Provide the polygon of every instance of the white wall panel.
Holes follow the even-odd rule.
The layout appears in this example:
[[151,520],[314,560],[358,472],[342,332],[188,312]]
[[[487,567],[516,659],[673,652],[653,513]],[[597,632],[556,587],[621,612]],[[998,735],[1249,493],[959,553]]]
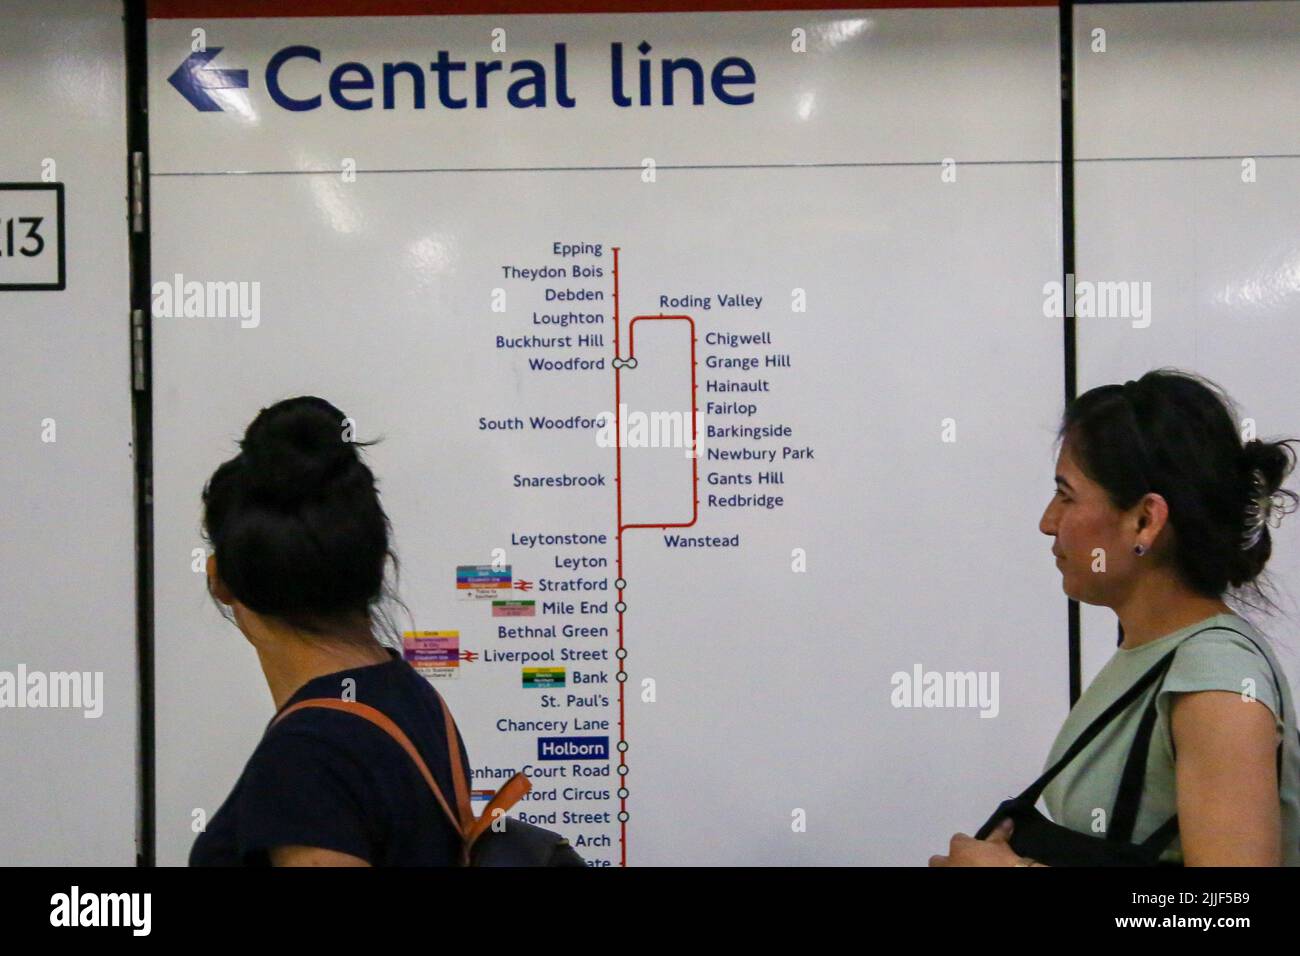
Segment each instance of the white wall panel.
[[[92,696],[98,673],[103,699],[92,707],[0,709],[0,863],[7,865],[129,865],[135,863],[137,688],[127,233],[124,32],[119,2],[5,3],[0,8],[0,182],[40,183],[45,171],[65,188],[66,288],[61,291],[0,291],[5,358],[0,384],[0,432],[7,466],[0,470],[3,548],[0,552],[0,669],[12,674],[88,673]],[[31,215],[28,196],[0,190],[0,219]],[[0,285],[9,282],[16,263],[0,258]]]
[[[1260,437],[1300,436],[1300,412],[1295,399],[1295,361],[1300,345],[1300,129],[1294,105],[1300,100],[1300,4],[1284,2],[1089,5],[1075,9],[1077,267],[1080,280],[1150,282],[1150,325],[1117,319],[1078,319],[1079,390],[1136,377],[1153,367],[1172,366],[1192,370],[1221,384],[1256,423]],[[1293,519],[1274,532],[1274,554],[1269,566],[1282,616],[1252,616],[1272,642],[1293,683],[1300,679],[1300,643],[1296,636],[1295,582],[1300,578],[1300,528]],[[1085,676],[1090,678],[1113,652],[1117,634],[1113,612],[1101,608],[1084,614]],[[1096,30],[1105,30],[1106,52],[1089,52]],[[1254,182],[1243,180],[1244,161],[1254,160]]]

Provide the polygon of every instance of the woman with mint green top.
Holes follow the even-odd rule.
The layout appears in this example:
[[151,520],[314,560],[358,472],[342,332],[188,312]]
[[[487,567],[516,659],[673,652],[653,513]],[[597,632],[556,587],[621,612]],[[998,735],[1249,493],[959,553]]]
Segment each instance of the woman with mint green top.
[[[995,811],[978,839],[956,833],[946,855],[931,857],[931,865],[1045,866],[1027,848],[1059,865],[1132,865],[1136,862],[1194,865],[1300,865],[1300,739],[1291,687],[1265,636],[1224,601],[1226,597],[1248,604],[1251,594],[1270,604],[1258,582],[1273,548],[1269,529],[1294,507],[1298,496],[1280,486],[1296,464],[1289,442],[1240,441],[1233,405],[1215,385],[1190,374],[1159,369],[1135,381],[1092,389],[1069,404],[1061,428],[1055,494],[1040,520],[1070,598],[1115,610],[1124,639],[1067,716],[1036,783]],[[1031,807],[1040,792],[1050,821]]]
[[[1173,815],[1179,815],[1179,830],[1161,856],[1161,861],[1198,863],[1198,852],[1225,854],[1207,865],[1257,864],[1300,866],[1300,746],[1291,689],[1265,638],[1246,620],[1231,612],[1218,614],[1141,645],[1119,647],[1071,711],[1049,755],[1048,764],[1055,762],[1087,723],[1175,645],[1181,644],[1156,696],[1157,719],[1152,733],[1144,790],[1133,830],[1133,841],[1142,841]],[[1213,818],[1200,819],[1190,804],[1185,809],[1178,800],[1179,770],[1187,777],[1197,773],[1196,755],[1176,762],[1175,756],[1198,746],[1197,727],[1196,691],[1222,691],[1204,713],[1212,723],[1218,708],[1243,703],[1235,718],[1201,732],[1211,736],[1204,753],[1212,754],[1215,743],[1240,725],[1243,744],[1254,751],[1254,764],[1276,758],[1274,742],[1281,741],[1282,773],[1279,787],[1275,773],[1250,775],[1231,736],[1227,740],[1229,785],[1202,809],[1212,813],[1217,801],[1240,794],[1261,806],[1259,859],[1239,856],[1248,852],[1247,846],[1219,846],[1232,840],[1229,833],[1204,832]],[[1042,796],[1052,821],[1086,833],[1105,825],[1128,742],[1132,741],[1142,709],[1138,705],[1125,711],[1048,785]],[[1228,827],[1251,827],[1251,819],[1238,814],[1238,804],[1218,809],[1232,815]],[[1280,859],[1265,859],[1278,826],[1283,837]],[[1215,766],[1202,771],[1205,787],[1213,782]],[[1185,834],[1195,852],[1187,859],[1181,840]],[[1263,734],[1265,719],[1270,717],[1274,734]],[[1277,822],[1269,821],[1268,806],[1281,815]],[[1176,719],[1171,733],[1170,712],[1177,701]],[[1186,745],[1176,749],[1175,741],[1187,736]],[[1195,797],[1197,781],[1187,784]],[[1260,715],[1262,703],[1270,714]]]

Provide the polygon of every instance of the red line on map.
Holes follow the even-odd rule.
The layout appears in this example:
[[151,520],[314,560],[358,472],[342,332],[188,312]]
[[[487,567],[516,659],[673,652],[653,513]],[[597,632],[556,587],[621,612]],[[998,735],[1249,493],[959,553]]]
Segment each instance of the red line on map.
[[[628,352],[626,358],[620,354],[619,247],[613,247],[615,377],[616,455],[616,474],[617,570],[619,582],[624,583],[623,562],[623,533],[630,529],[690,527],[698,521],[698,453],[696,354],[696,340],[694,319],[685,315],[639,315],[629,321]],[[621,402],[621,374],[626,360],[635,360],[634,341],[634,326],[641,321],[685,321],[688,325],[690,340],[691,400],[692,517],[688,522],[623,523],[621,454],[623,428]],[[626,797],[620,796],[620,866],[627,866],[627,848]],[[626,680],[619,680],[619,744],[624,745],[626,741],[625,712]],[[618,610],[618,655],[620,672],[624,672],[624,610]],[[628,777],[625,749],[619,747],[619,790],[625,789]],[[623,587],[619,587],[617,608],[623,605]]]

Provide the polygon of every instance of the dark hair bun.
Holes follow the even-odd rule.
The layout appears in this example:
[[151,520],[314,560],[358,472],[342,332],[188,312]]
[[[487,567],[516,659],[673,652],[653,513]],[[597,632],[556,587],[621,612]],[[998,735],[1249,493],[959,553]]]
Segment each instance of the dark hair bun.
[[301,397],[262,410],[249,426],[240,444],[246,480],[244,485],[248,500],[273,507],[292,508],[317,495],[350,466],[358,464],[359,460],[351,441],[345,437],[345,415],[328,402],[317,397]]
[[218,466],[204,489],[204,529],[214,549],[219,576],[235,597],[252,610],[280,618],[306,630],[324,632],[344,621],[362,620],[382,597],[386,561],[390,558],[390,527],[378,495],[374,476],[355,447],[372,443],[351,441],[344,413],[322,398],[306,396],[288,399],[262,410],[245,431],[240,454]]

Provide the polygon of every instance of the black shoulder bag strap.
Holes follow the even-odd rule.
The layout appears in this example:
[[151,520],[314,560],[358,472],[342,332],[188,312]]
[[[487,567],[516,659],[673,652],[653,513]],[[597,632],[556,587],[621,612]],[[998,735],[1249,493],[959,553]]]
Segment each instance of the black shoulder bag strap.
[[1017,801],[1033,807],[1050,781],[1085,748],[1116,716],[1122,712],[1153,683],[1164,675],[1171,663],[1177,647],[1163,657],[1126,691],[1106,708],[1075,740],[1056,763],[1046,771],[1017,798]]
[[[1155,664],[1125,692],[1108,706],[1078,737],[1052,767],[1046,771],[1017,798],[1018,802],[1026,802],[1031,806],[1036,803],[1042,792],[1055,776],[1096,737],[1098,733],[1138,698],[1156,681],[1162,678],[1172,662],[1174,656],[1182,645],[1195,636],[1206,631],[1220,629],[1233,630],[1214,626],[1197,631],[1185,638]],[[1148,726],[1146,735],[1149,740],[1150,730]],[[1151,721],[1154,722],[1155,714],[1151,713]]]
[[[1147,706],[1138,726],[1124,766],[1106,834],[1107,841],[1130,844],[1144,785],[1150,741],[1157,714],[1158,687]],[[1161,849],[1171,839],[1178,828],[1176,813],[1144,841],[1144,845],[1161,844]],[[1165,681],[1162,674],[1160,685]]]

